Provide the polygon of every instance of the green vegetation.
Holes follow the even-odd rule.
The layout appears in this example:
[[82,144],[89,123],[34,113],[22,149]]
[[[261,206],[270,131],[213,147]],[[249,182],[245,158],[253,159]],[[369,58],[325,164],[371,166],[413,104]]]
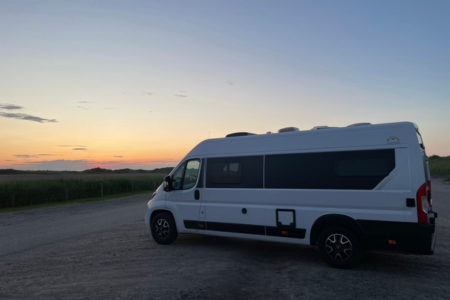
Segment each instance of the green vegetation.
[[450,156],[445,157],[441,157],[436,155],[434,155],[429,158],[430,173],[433,176],[447,177],[447,180],[450,180]]
[[126,169],[119,172],[101,169],[94,169],[81,172],[27,172],[19,174],[14,170],[0,170],[1,176],[7,178],[0,182],[0,210],[10,208],[32,206],[53,203],[67,203],[74,200],[85,199],[105,198],[111,196],[117,197],[125,193],[126,195],[146,192],[150,192],[162,183],[164,176],[171,171],[165,169],[157,173],[150,171],[145,171],[141,170],[135,171]]
[[4,208],[0,208],[0,213],[4,213],[22,211],[35,209],[39,209],[58,206],[62,206],[74,204],[81,204],[86,203],[106,200],[119,198],[123,198],[138,195],[143,195],[147,194],[150,199],[150,194],[154,191],[153,190],[149,191],[142,192],[144,191],[124,193],[111,195],[107,195],[102,197],[89,198],[83,199],[72,200],[61,202],[53,202],[33,205],[27,206],[14,207]]

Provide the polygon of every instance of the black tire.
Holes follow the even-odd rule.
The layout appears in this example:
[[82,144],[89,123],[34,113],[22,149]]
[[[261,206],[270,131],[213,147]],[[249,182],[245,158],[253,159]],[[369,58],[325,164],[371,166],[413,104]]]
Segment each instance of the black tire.
[[336,226],[332,226],[323,230],[320,235],[318,241],[318,246],[321,257],[325,260],[326,263],[333,267],[341,269],[349,269],[359,264],[362,258],[362,253],[363,253],[360,241],[354,232],[344,227]]
[[166,245],[173,243],[176,239],[178,235],[175,222],[171,214],[165,212],[161,212],[154,216],[151,221],[151,231],[153,239],[159,244]]

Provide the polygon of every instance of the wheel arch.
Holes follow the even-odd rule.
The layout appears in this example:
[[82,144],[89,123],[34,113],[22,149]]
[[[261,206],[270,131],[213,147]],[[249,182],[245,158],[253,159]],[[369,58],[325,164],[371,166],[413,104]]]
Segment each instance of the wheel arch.
[[315,221],[311,229],[310,238],[310,245],[316,246],[321,232],[326,228],[332,226],[341,226],[353,231],[357,236],[362,245],[364,244],[363,235],[363,231],[362,227],[358,224],[356,220],[346,215],[336,214],[328,214],[320,217]]
[[173,214],[170,210],[163,209],[159,209],[157,210],[156,210],[152,212],[149,220],[150,225],[152,221],[155,216],[160,213],[166,213],[170,214],[172,218],[176,225],[177,225],[176,219],[175,218]]

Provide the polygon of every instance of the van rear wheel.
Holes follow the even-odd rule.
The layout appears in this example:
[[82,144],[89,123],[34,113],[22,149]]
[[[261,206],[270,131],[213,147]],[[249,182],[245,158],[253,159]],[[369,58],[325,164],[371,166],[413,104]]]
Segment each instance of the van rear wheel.
[[336,226],[332,226],[323,230],[319,237],[318,244],[320,254],[327,264],[335,268],[346,269],[352,268],[360,262],[362,258],[362,248],[359,240],[354,232],[344,227]]
[[159,244],[167,245],[173,243],[176,239],[178,235],[175,222],[172,216],[168,213],[163,212],[158,214],[151,220],[151,231],[153,239]]

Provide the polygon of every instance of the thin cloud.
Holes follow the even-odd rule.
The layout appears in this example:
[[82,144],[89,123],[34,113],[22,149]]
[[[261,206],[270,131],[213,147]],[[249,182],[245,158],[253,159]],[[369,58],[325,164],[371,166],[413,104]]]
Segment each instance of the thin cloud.
[[16,154],[18,155],[13,155],[17,158],[36,158],[44,156],[53,156],[55,155],[49,154],[35,154],[31,155],[25,154]]
[[71,170],[75,170],[79,171],[89,169],[90,167],[89,162],[85,160],[55,160],[53,161],[41,161],[27,162],[17,167],[22,169],[33,170],[53,170],[58,171]]
[[89,101],[80,101],[77,103],[93,103],[95,102]]
[[9,104],[0,104],[0,109],[13,110],[19,110],[24,108],[22,107],[17,105]]
[[34,116],[26,114],[16,113],[8,113],[0,112],[0,117],[11,118],[20,120],[35,121],[33,122],[43,123],[45,122],[50,123],[59,122],[55,119],[47,119]]
[[71,150],[82,151],[87,150],[87,148],[74,148]]
[[181,97],[187,97],[187,95],[178,94],[174,94],[174,96]]
[[75,147],[79,147],[84,148],[88,146],[82,145],[58,145],[58,147],[69,147],[71,148]]
[[13,155],[17,158],[35,158],[39,157],[36,155],[32,155],[20,154],[18,155]]
[[123,158],[123,156],[114,156],[112,157],[119,158]]
[[103,109],[107,110],[114,110],[117,108],[113,108],[107,107]]
[[89,109],[82,106],[77,106],[77,108],[79,108],[83,110],[87,110]]

